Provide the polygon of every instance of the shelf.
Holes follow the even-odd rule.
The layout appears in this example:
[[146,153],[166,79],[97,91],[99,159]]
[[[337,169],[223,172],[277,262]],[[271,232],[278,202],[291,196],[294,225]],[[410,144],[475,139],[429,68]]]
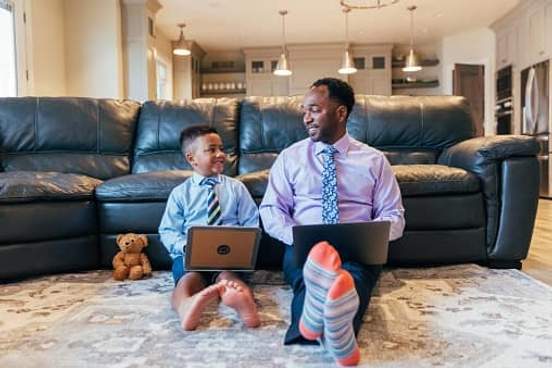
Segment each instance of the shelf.
[[393,89],[401,89],[420,88],[432,88],[440,86],[438,81],[434,81],[432,82],[420,82],[400,83],[393,83],[392,86]]
[[[420,62],[422,67],[428,67],[435,66],[439,64],[439,60],[437,59],[425,59]],[[401,68],[405,66],[405,61],[403,60],[399,60],[393,59],[392,62],[392,67],[395,68]]]
[[221,74],[240,73],[245,74],[245,68],[243,69],[201,69],[200,72],[202,74]]
[[222,90],[212,91],[214,90],[208,91],[201,91],[200,93],[201,97],[228,95],[236,95],[240,94],[241,95],[245,95],[246,93],[246,89],[236,89],[234,90]]

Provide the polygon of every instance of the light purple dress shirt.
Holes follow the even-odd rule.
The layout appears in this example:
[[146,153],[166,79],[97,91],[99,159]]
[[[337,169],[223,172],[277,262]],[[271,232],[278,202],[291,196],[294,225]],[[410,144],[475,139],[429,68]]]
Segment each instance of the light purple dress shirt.
[[[391,222],[390,241],[401,237],[405,226],[404,213],[399,187],[390,165],[382,152],[358,141],[346,134],[334,144],[338,152],[334,155],[336,164],[339,216],[340,222],[381,221],[386,220]],[[323,164],[323,151],[325,144],[321,142],[314,142],[309,137],[292,145],[281,152],[271,168],[268,185],[259,210],[265,231],[270,235],[288,245],[293,244],[292,225],[322,224],[322,213],[321,188]]]

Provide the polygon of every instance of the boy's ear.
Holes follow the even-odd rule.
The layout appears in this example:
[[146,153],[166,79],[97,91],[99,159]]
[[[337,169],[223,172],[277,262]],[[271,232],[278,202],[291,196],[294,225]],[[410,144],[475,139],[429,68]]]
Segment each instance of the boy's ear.
[[194,156],[192,152],[188,151],[189,152],[185,152],[185,158],[188,163],[192,166],[193,166],[194,162]]

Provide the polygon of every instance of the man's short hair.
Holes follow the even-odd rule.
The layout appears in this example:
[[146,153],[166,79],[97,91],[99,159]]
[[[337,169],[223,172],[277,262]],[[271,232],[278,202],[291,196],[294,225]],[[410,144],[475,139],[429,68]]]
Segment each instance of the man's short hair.
[[190,146],[196,139],[202,136],[214,133],[214,134],[218,134],[216,129],[207,125],[197,125],[195,126],[191,126],[187,128],[183,129],[180,135],[180,144],[182,152],[186,153],[185,148]]
[[352,111],[353,107],[355,103],[354,91],[352,87],[346,82],[336,78],[322,78],[314,82],[311,86],[311,88],[322,86],[327,86],[329,94],[329,99],[333,100],[340,104],[345,105],[347,109],[347,119]]

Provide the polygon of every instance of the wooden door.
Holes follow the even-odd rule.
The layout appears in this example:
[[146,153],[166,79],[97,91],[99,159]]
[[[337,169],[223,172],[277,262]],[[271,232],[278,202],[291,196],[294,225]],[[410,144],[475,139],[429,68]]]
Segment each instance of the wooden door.
[[484,65],[455,64],[453,72],[453,94],[459,96],[464,96],[468,100],[474,123],[476,136],[480,136],[484,135],[484,109],[485,103],[484,98],[485,94],[484,83]]

